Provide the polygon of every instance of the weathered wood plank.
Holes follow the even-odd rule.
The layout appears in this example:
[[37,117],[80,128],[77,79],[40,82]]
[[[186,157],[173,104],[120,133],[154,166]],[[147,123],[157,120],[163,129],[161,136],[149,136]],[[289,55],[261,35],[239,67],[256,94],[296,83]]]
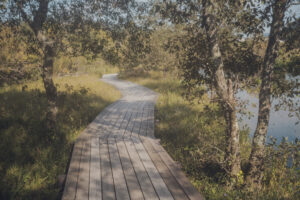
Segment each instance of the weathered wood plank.
[[111,164],[110,162],[108,146],[107,141],[101,141],[100,139],[100,155],[101,171],[102,189],[102,196],[104,200],[109,200],[116,199],[112,172],[111,168]]
[[137,112],[137,113],[134,119],[133,118],[134,124],[134,125],[130,136],[133,137],[139,136],[138,135],[140,130],[141,124],[141,120],[142,114],[141,112]]
[[117,119],[110,129],[110,132],[107,138],[110,139],[112,138],[114,141],[114,138],[118,136],[122,123],[126,117],[127,112],[129,112],[128,109],[128,107],[126,103],[123,103],[125,104],[121,107],[120,108],[119,112],[116,113],[117,117],[118,115]]
[[82,151],[82,142],[79,140],[76,141],[78,142],[75,142],[73,150],[70,164],[66,180],[63,194],[62,199],[65,200],[71,200],[75,199],[77,184],[78,176],[79,172],[79,168]]
[[98,117],[91,123],[87,126],[87,129],[92,129],[99,130],[107,128],[105,127],[108,121],[110,121],[112,116],[116,111],[122,102],[118,101],[109,106],[109,108],[105,109],[103,112],[103,114],[98,115]]
[[140,159],[138,154],[132,141],[128,139],[124,139],[124,142],[128,151],[130,157],[136,174],[138,180],[140,185],[145,199],[159,199],[157,195],[149,177]]
[[117,200],[128,200],[130,199],[129,194],[127,187],[127,186],[123,172],[123,171],[119,155],[116,144],[115,140],[111,139],[113,140],[109,140],[108,144],[109,148],[110,157],[112,170],[113,178],[114,179],[116,196]]
[[145,123],[142,124],[143,128],[141,131],[140,136],[147,136],[147,134],[150,118],[151,120],[151,109],[153,109],[153,106],[149,105],[149,103],[148,103],[143,112],[143,117],[142,121]]
[[88,199],[89,195],[89,179],[90,161],[90,139],[88,138],[85,139],[84,144],[82,151],[81,159],[80,164],[80,168],[77,186],[76,197],[76,199],[80,200],[83,199]]
[[141,189],[140,185],[137,178],[131,161],[124,142],[122,139],[117,139],[117,145],[121,161],[123,170],[127,184],[128,190],[129,190],[130,198],[133,200],[143,200],[144,198]]
[[102,199],[102,195],[101,190],[102,189],[101,184],[101,175],[100,156],[100,151],[99,138],[93,137],[91,139],[91,158],[90,163],[91,161],[90,168],[90,174],[89,193],[89,200],[100,200]]
[[149,156],[147,152],[146,152],[142,143],[139,139],[140,138],[132,138],[132,140],[135,145],[136,149],[143,164],[147,172],[159,198],[162,199],[171,200],[174,198],[173,197],[169,191],[163,180],[160,175]]
[[172,195],[174,199],[183,200],[188,199],[188,198],[181,187],[171,173],[167,167],[161,159],[159,155],[153,147],[149,141],[150,140],[152,140],[148,137],[143,136],[146,135],[148,127],[148,120],[152,118],[151,115],[153,116],[153,112],[151,112],[151,111],[153,107],[154,106],[150,105],[144,109],[143,114],[142,122],[146,122],[145,124],[145,128],[141,128],[140,132],[144,132],[139,134],[139,138],[142,142],[145,149],[147,153],[150,157],[154,164],[160,175],[163,179]]
[[120,114],[122,113],[118,112],[118,111],[120,107],[119,107],[117,108],[116,108],[115,112],[104,122],[105,124],[105,130],[102,135],[101,133],[100,139],[104,141],[104,140],[108,140],[107,139],[112,132],[113,134],[113,132],[115,129],[116,124],[119,119],[120,121]]
[[159,154],[161,158],[168,167],[170,171],[176,179],[177,181],[182,187],[187,196],[192,200],[204,200],[204,198],[196,189],[190,182],[181,169],[180,169],[169,155],[157,141],[151,140],[150,139],[152,146],[156,149]]
[[149,141],[149,138],[143,137],[142,141],[143,141],[144,146],[152,160],[160,174],[166,184],[174,199],[179,200],[187,200],[189,199],[182,188],[178,183],[175,178],[171,173],[168,168],[165,164],[161,159],[161,158],[157,152],[154,148]]
[[153,107],[149,109],[148,118],[147,132],[147,136],[151,138],[155,138],[154,133],[154,107]]
[[131,135],[134,125],[134,120],[137,114],[137,112],[135,111],[131,111],[131,116],[129,120],[129,122],[125,131],[124,130],[123,138],[129,138]]
[[130,121],[132,114],[131,110],[130,109],[129,107],[123,120],[119,130],[118,130],[115,138],[118,139],[119,139],[123,138],[123,134],[124,135]]
[[[157,141],[154,136],[154,107],[157,94],[149,89],[129,82],[117,80],[114,76],[110,76],[105,80],[120,89],[123,95],[122,99],[110,105],[99,114],[96,118],[82,133],[75,144],[68,174],[64,190],[63,199],[142,199],[204,199],[192,185],[176,163],[172,159]],[[88,140],[90,136],[92,140]]]

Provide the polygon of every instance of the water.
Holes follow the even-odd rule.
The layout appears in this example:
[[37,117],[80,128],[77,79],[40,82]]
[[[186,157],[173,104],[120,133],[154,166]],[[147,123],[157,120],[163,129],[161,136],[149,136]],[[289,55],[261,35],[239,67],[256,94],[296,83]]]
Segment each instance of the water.
[[[295,116],[293,117],[289,117],[289,111],[279,110],[281,111],[275,111],[274,106],[278,101],[279,100],[274,99],[272,102],[272,106],[269,125],[268,132],[268,138],[271,136],[276,138],[280,140],[284,137],[288,137],[289,142],[290,141],[294,141],[296,137],[297,138],[300,139],[300,122],[298,125],[294,124],[300,120]],[[258,98],[254,95],[249,94],[245,91],[240,91],[236,96],[242,100],[248,100],[249,102],[247,106],[245,107],[255,116],[248,119],[248,117],[246,116],[242,116],[242,121],[239,125],[242,127],[243,125],[247,125],[250,129],[250,135],[253,136],[256,126],[257,122],[258,110]],[[298,99],[295,99],[295,101],[299,101],[299,97]]]

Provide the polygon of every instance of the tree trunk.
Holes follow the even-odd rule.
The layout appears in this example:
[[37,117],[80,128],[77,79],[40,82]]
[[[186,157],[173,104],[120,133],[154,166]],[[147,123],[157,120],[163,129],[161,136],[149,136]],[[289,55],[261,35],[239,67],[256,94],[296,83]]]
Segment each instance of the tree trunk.
[[263,176],[264,166],[265,146],[265,142],[268,130],[268,126],[269,122],[271,105],[271,78],[275,62],[278,52],[278,48],[279,44],[278,40],[280,32],[283,26],[284,12],[285,14],[286,6],[288,0],[276,0],[273,6],[273,12],[272,21],[268,44],[266,52],[264,59],[263,68],[261,78],[262,82],[260,87],[259,100],[259,106],[257,126],[254,135],[252,145],[252,149],[251,154],[249,160],[249,171],[247,174],[246,180],[248,185],[255,188],[261,186]]
[[221,103],[224,109],[224,112],[226,124],[226,153],[225,157],[226,165],[226,170],[229,177],[237,177],[241,169],[240,164],[240,158],[239,135],[239,129],[236,114],[236,104],[232,82],[230,78],[225,78],[224,65],[221,53],[217,35],[218,31],[218,27],[214,20],[214,9],[216,5],[209,1],[203,1],[204,14],[203,15],[203,26],[206,32],[210,55],[213,59],[214,71],[213,77],[214,76],[213,84],[216,90],[217,96],[221,99]]
[[46,21],[48,10],[49,0],[43,0],[39,2],[39,7],[33,19],[33,21],[30,25],[35,34],[35,35],[44,54],[43,57],[42,71],[42,75],[44,86],[46,92],[47,104],[46,126],[47,130],[51,133],[56,133],[56,117],[58,109],[57,106],[57,90],[52,80],[55,51],[54,50],[53,43],[47,36],[43,31],[43,26]]
[[48,44],[46,44],[44,50],[44,59],[42,67],[42,76],[47,99],[47,106],[46,125],[49,132],[55,133],[56,131],[56,116],[58,111],[57,104],[57,90],[54,84],[52,78],[53,72],[54,54],[55,56],[54,51],[52,46]]
[[[230,177],[236,178],[241,170],[240,161],[240,156],[239,133],[239,128],[237,119],[236,114],[236,103],[231,79],[226,80],[224,73],[222,60],[220,57],[217,70],[215,74],[215,84],[216,92],[221,101],[222,106],[223,106],[226,124],[226,152],[225,157],[226,165],[226,169],[229,176]],[[215,57],[216,55],[214,52],[213,54]]]
[[239,133],[239,128],[237,119],[236,115],[237,113],[235,103],[234,95],[233,93],[229,93],[230,98],[228,103],[224,103],[223,105],[225,116],[226,126],[227,124],[226,131],[226,143],[227,145],[226,150],[226,154],[225,158],[226,162],[226,167],[230,176],[230,177],[234,177],[236,178],[240,172],[241,169],[240,164],[240,154]]
[[226,148],[226,158],[225,156],[226,163],[226,168],[231,177],[236,177],[238,173],[239,175],[240,169],[240,159],[239,138],[239,129],[237,120],[236,115],[236,110],[232,110],[231,108],[225,108],[225,118],[227,126],[226,131],[227,131],[226,138],[226,144],[228,144]]

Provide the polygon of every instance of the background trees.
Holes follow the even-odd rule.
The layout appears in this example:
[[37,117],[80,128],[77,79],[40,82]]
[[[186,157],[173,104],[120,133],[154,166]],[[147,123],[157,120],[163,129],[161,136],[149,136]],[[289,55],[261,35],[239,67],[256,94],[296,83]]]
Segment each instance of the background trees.
[[[237,177],[241,171],[239,153],[239,129],[237,120],[238,104],[235,94],[246,80],[250,81],[250,77],[256,73],[259,67],[259,57],[252,52],[251,42],[243,39],[244,35],[252,33],[251,27],[253,27],[255,23],[254,17],[249,10],[245,9],[242,1],[230,2],[232,1],[192,1],[187,3],[180,1],[170,1],[159,6],[159,11],[163,16],[167,16],[172,22],[185,24],[186,35],[182,36],[182,41],[184,52],[179,66],[183,69],[184,81],[190,92],[203,84],[207,86],[207,90],[218,95],[216,99],[220,104],[223,109],[227,127],[226,152],[226,161],[227,165],[225,168],[228,173],[229,177]],[[245,28],[242,24],[248,19],[253,19],[254,23],[248,22],[249,27]]]
[[[190,130],[201,132],[202,123],[207,124],[204,128],[206,135],[198,134],[203,140],[207,140],[213,151],[205,149],[192,150],[188,147],[186,151],[198,156],[204,155],[217,162],[225,172],[228,186],[241,189],[245,172],[249,188],[259,187],[272,177],[271,162],[279,163],[283,160],[272,160],[274,155],[296,154],[297,147],[283,144],[276,153],[272,145],[265,148],[272,99],[280,99],[276,109],[286,108],[299,117],[300,110],[296,100],[299,94],[299,18],[293,19],[286,14],[289,7],[300,1],[292,0],[273,0],[269,1],[257,0],[192,0],[136,1],[132,0],[112,1],[77,0],[73,1],[45,0],[0,0],[0,87],[28,80],[37,79],[41,74],[47,98],[47,117],[48,137],[58,138],[55,134],[57,113],[57,89],[52,79],[53,74],[73,73],[87,71],[88,66],[92,66],[94,73],[99,73],[96,68],[106,62],[119,67],[122,75],[142,76],[147,82],[153,71],[163,72],[162,77],[155,76],[157,84],[151,82],[150,86],[157,85],[162,80],[164,84],[162,93],[173,94],[186,103],[179,95],[185,96],[192,105],[177,108],[175,102],[171,110],[177,115],[179,111],[183,113],[193,110],[191,116],[183,114],[179,116],[200,124],[192,128],[179,128],[184,134]],[[246,112],[244,103],[237,98],[237,92],[247,90],[259,95],[259,117],[251,148],[245,129],[238,126],[239,115]],[[203,115],[208,119],[198,122],[199,114]],[[225,127],[226,137],[222,134],[223,129],[216,124]],[[217,131],[216,135],[210,135],[208,130]],[[199,145],[205,146],[205,141],[200,141]],[[199,100],[199,108],[193,104]],[[266,159],[268,169],[263,168]],[[208,155],[215,151],[219,152],[212,156]],[[270,26],[270,35],[265,34]],[[218,118],[218,122],[209,123]],[[268,160],[265,155],[272,155]],[[166,103],[169,97],[164,97]],[[213,112],[207,115],[203,112]],[[184,159],[187,163],[192,160]],[[187,123],[190,127],[194,124]],[[0,111],[0,117],[4,115]]]
[[[251,186],[255,182],[258,187],[261,183],[263,171],[264,149],[271,105],[271,97],[280,97],[282,101],[277,107],[287,105],[291,111],[297,112],[296,105],[285,97],[293,98],[297,93],[298,83],[297,78],[287,78],[287,74],[293,74],[297,68],[297,50],[289,51],[289,42],[280,42],[280,37],[284,38],[281,32],[287,19],[284,17],[288,7],[298,1],[214,1],[164,1],[155,3],[154,8],[161,17],[157,22],[173,28],[175,24],[180,24],[183,28],[183,34],[177,36],[177,42],[171,41],[167,51],[175,53],[188,96],[197,96],[205,94],[205,90],[216,94],[212,100],[217,100],[223,109],[227,132],[225,162],[228,163],[224,167],[229,177],[242,177],[239,155],[239,131],[237,114],[243,104],[234,95],[243,88],[258,88],[260,97],[258,122],[253,141],[249,172],[246,179]],[[284,64],[277,59],[279,54],[290,54],[289,61]],[[296,29],[297,20],[285,29]],[[164,61],[152,59],[154,65],[158,66]],[[265,38],[265,31],[268,26],[271,30],[269,36]],[[146,52],[159,59],[152,51]],[[290,38],[296,39],[291,31]]]
[[[1,63],[5,66],[11,62],[13,66],[23,66],[28,60],[30,56],[32,63],[40,69],[40,73],[44,83],[48,104],[47,125],[49,134],[55,135],[56,131],[57,99],[57,89],[52,79],[55,59],[62,56],[72,57],[82,55],[90,59],[97,57],[101,53],[103,53],[103,57],[109,59],[112,63],[115,56],[115,51],[112,42],[112,31],[113,27],[119,27],[131,18],[130,12],[134,7],[133,1],[86,1],[74,1],[36,0],[37,1],[27,0],[18,1],[12,0],[8,1],[1,1],[1,25],[7,29],[1,30],[4,35],[1,45],[5,45],[5,48],[11,51],[2,56]],[[14,58],[14,60],[9,60],[13,50],[14,53],[20,51],[24,54],[32,55],[22,59]],[[13,75],[21,78],[21,67]],[[9,73],[1,73],[6,78],[12,76],[11,69]],[[17,47],[14,49],[9,49],[11,45]],[[10,45],[9,41],[3,42],[10,38]]]

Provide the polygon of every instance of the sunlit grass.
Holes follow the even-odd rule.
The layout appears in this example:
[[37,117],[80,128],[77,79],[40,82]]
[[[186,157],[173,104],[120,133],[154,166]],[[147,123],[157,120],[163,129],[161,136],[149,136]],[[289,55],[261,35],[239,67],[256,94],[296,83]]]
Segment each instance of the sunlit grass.
[[58,175],[65,173],[66,168],[70,154],[72,143],[79,134],[82,129],[88,125],[104,107],[120,98],[120,93],[113,87],[100,81],[97,76],[86,75],[75,77],[55,77],[54,81],[58,89],[58,105],[59,109],[57,126],[59,135],[62,140],[49,140],[45,129],[46,101],[43,85],[41,80],[26,83],[18,85],[13,85],[0,88],[0,190],[0,199],[57,199],[59,196],[59,188],[57,183]]
[[63,56],[61,57],[60,57],[55,60],[54,69],[54,73],[57,74],[61,75],[74,74],[92,74],[97,76],[100,77],[104,74],[114,73],[118,73],[120,69],[116,66],[111,64],[100,58],[98,58],[94,60],[87,60],[87,58],[80,56],[71,58]]

